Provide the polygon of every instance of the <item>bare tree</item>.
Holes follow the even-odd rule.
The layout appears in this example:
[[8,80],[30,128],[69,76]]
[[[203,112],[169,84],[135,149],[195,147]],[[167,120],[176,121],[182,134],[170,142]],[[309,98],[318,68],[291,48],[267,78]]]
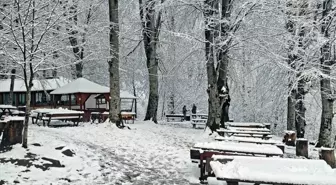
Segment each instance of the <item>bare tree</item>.
[[332,141],[331,134],[332,130],[333,108],[334,97],[333,96],[330,76],[331,76],[332,67],[333,67],[335,63],[334,59],[332,59],[331,55],[331,47],[332,43],[330,39],[330,27],[333,15],[331,14],[333,1],[331,0],[324,0],[322,7],[322,18],[323,20],[321,28],[321,34],[325,37],[326,41],[321,49],[321,60],[320,58],[321,66],[321,71],[322,73],[320,81],[320,87],[322,103],[322,109],[320,130],[319,135],[318,142],[317,146],[332,147]]
[[161,23],[162,12],[159,8],[158,13],[155,9],[155,6],[157,6],[156,0],[139,0],[140,10],[140,16],[142,25],[143,41],[145,50],[146,58],[146,62],[148,71],[149,85],[149,96],[145,120],[151,120],[157,123],[157,115],[159,95],[158,88],[159,88],[158,79],[158,67],[159,59],[157,53],[158,48],[160,31]]

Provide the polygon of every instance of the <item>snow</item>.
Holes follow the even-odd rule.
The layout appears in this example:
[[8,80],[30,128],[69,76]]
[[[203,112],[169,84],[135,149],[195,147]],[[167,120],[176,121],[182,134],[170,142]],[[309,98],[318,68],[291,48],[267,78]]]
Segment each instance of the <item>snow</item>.
[[[62,77],[58,77],[60,78],[49,79],[33,80],[33,84],[32,91],[42,91],[47,90],[47,91],[56,89],[69,83],[71,81],[67,79]],[[14,92],[26,92],[26,88],[25,85],[24,80],[20,79],[16,79],[14,83]],[[10,92],[10,79],[6,79],[4,80],[0,80],[0,92]]]
[[17,107],[10,105],[6,105],[2,104],[4,105],[0,105],[0,109],[17,109]]
[[258,128],[244,127],[228,127],[229,130],[233,130],[244,131],[251,131],[266,132],[270,132],[270,130],[266,128]]
[[205,150],[226,151],[242,153],[250,153],[262,155],[276,155],[280,156],[284,153],[277,147],[273,145],[262,145],[250,143],[246,143],[226,142],[222,142],[216,141],[214,142],[207,142],[197,143],[192,147]]
[[295,134],[297,132],[290,130],[285,130],[285,133],[290,134]]
[[263,127],[261,128],[265,127],[265,125],[261,123],[247,122],[226,122],[227,127],[228,126],[237,127]]
[[220,141],[234,141],[239,142],[254,143],[271,144],[281,144],[280,141],[272,140],[266,140],[258,138],[249,138],[237,137],[233,137],[235,136],[229,137],[217,136],[215,139],[215,140]]
[[237,130],[222,129],[218,129],[217,132],[229,133],[238,134],[248,134],[259,135],[270,134],[270,132],[261,132],[253,131]]
[[13,116],[8,116],[3,118],[5,119],[3,120],[8,121],[24,121],[25,119],[25,117]]
[[[207,140],[210,132],[200,130],[192,129],[189,124],[176,124],[172,125],[168,123],[160,124],[155,124],[151,122],[136,122],[136,124],[127,125],[132,129],[118,129],[116,126],[105,123],[101,124],[82,123],[79,127],[65,127],[59,128],[39,127],[35,125],[30,125],[28,135],[29,151],[25,150],[19,145],[15,145],[13,150],[9,152],[1,153],[0,158],[6,158],[23,159],[25,155],[29,152],[36,154],[38,159],[32,164],[40,164],[45,161],[40,158],[47,157],[59,160],[66,167],[62,168],[50,168],[49,170],[43,171],[33,166],[29,168],[30,172],[24,172],[28,168],[10,163],[0,163],[0,179],[12,184],[14,180],[18,180],[22,184],[32,184],[36,185],[55,184],[68,184],[81,185],[104,184],[128,185],[133,184],[149,184],[154,185],[169,184],[181,184],[181,185],[193,183],[198,184],[198,175],[199,171],[196,165],[190,162],[189,150],[193,143],[198,141]],[[76,155],[72,157],[67,157],[60,152],[68,148],[74,151]],[[54,150],[60,146],[66,146],[63,150]],[[38,143],[42,145],[41,147],[33,146],[32,143]],[[60,179],[65,178],[71,180],[71,183]]]
[[217,178],[226,179],[239,179],[247,181],[254,181],[276,183],[309,184],[313,185],[317,184],[322,185],[336,185],[336,180],[335,171],[331,169],[331,167],[321,160],[294,159],[282,158],[273,158],[255,157],[255,158],[240,156],[214,156],[214,159],[226,159],[233,160],[224,164],[218,161],[214,161],[210,162],[210,164],[215,173]]

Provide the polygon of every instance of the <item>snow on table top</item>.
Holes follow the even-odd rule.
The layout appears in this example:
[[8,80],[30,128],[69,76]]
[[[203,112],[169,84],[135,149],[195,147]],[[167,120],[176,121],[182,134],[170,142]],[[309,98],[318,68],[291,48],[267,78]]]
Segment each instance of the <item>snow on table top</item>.
[[250,143],[246,143],[226,142],[221,142],[217,141],[213,142],[196,143],[193,148],[199,148],[205,150],[212,150],[225,151],[243,153],[247,153],[263,155],[276,155],[280,156],[284,154],[283,153],[282,150],[277,147],[273,145],[261,145]]
[[216,160],[224,159],[233,160],[224,164],[218,161],[211,161],[210,164],[218,180],[233,179],[238,179],[247,182],[257,182],[280,183],[294,184],[317,185],[336,185],[336,177],[335,172],[325,161],[321,160],[296,159],[284,158],[275,158],[253,157],[255,158],[240,156],[215,156],[212,158]]
[[237,137],[231,136],[233,137],[226,137],[218,136],[214,139],[220,141],[234,141],[241,142],[252,143],[269,144],[282,144],[278,141],[274,140],[265,140],[258,138],[249,138]]
[[227,122],[225,123],[229,126],[238,127],[265,127],[265,125],[261,123],[247,122]]
[[0,104],[0,109],[17,109],[17,107],[10,105],[6,105],[2,104],[1,106]]
[[271,133],[269,132],[263,132],[253,131],[237,130],[221,129],[217,130],[217,132],[231,133],[236,134],[234,133],[239,134],[246,134],[261,135],[268,135]]
[[229,130],[234,130],[247,131],[251,131],[266,132],[270,132],[270,130],[266,128],[258,128],[244,127],[228,127]]
[[285,133],[290,134],[295,134],[297,132],[290,130],[285,130]]
[[57,109],[37,109],[32,112],[35,113],[45,113],[56,114],[60,114],[75,113],[84,113],[83,111],[79,111],[64,109],[61,108]]
[[121,115],[136,115],[136,113],[134,112],[121,112]]

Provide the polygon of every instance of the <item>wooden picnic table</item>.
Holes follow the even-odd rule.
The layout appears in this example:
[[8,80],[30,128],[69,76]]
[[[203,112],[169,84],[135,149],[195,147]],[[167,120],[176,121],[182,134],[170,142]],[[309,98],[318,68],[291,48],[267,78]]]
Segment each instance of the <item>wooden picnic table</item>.
[[109,115],[109,112],[105,112],[107,111],[103,112],[91,112],[91,123],[94,123],[97,119],[98,123],[100,123],[105,122]]
[[166,114],[165,117],[166,115],[167,122],[174,121],[180,121],[180,122],[184,121],[184,115],[182,114]]
[[[202,182],[207,179],[205,173],[208,168],[211,157],[215,154],[226,155],[239,155],[262,156],[270,157],[274,156],[278,156],[283,157],[283,151],[276,146],[272,145],[262,145],[247,143],[225,142],[219,142],[217,141],[215,142],[196,143],[190,150],[190,154],[191,160],[199,160],[200,164],[200,181]],[[210,173],[210,171],[207,172]]]
[[0,105],[0,118],[2,118],[2,116],[7,115],[5,114],[12,115],[12,111],[15,110],[17,110],[17,107],[10,105]]
[[270,184],[293,185],[336,185],[336,173],[325,161],[321,160],[296,159],[286,158],[272,158],[258,157],[254,158],[243,156],[233,156],[213,155],[210,164],[212,170],[218,181],[226,181],[228,185],[238,185],[240,182],[258,184]]
[[37,123],[39,120],[42,121],[42,118],[46,113],[51,112],[56,110],[58,109],[48,109],[44,108],[46,109],[37,109],[33,110],[30,116],[32,120],[32,124],[37,124]]

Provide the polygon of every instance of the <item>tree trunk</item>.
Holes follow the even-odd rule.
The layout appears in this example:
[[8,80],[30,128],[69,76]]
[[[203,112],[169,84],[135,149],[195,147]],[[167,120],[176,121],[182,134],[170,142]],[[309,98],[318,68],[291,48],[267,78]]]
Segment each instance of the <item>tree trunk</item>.
[[26,97],[26,109],[24,125],[23,134],[23,138],[22,147],[27,148],[28,148],[28,127],[29,119],[31,108],[31,87],[29,87],[27,88]]
[[305,132],[306,121],[305,118],[305,113],[306,109],[304,104],[305,90],[304,88],[305,84],[305,79],[300,78],[298,82],[298,90],[296,96],[296,102],[295,106],[296,112],[295,118],[295,123],[297,134],[297,138],[304,138]]
[[159,41],[159,36],[161,24],[161,17],[162,11],[158,12],[157,17],[155,11],[155,2],[152,0],[146,0],[146,3],[143,3],[143,0],[139,0],[140,10],[140,16],[143,29],[142,31],[143,35],[143,40],[146,57],[146,62],[148,71],[149,79],[149,96],[147,108],[146,115],[144,120],[151,120],[157,123],[157,113],[159,96],[158,89],[158,66],[157,49],[157,45]]
[[11,76],[10,89],[9,100],[8,104],[13,105],[14,105],[14,100],[13,102],[14,98],[14,94],[13,92],[14,90],[15,76],[16,71],[17,70],[13,69],[11,71]]
[[[320,131],[318,140],[317,147],[332,147],[332,143],[331,134],[332,130],[333,108],[333,103],[334,99],[332,97],[332,90],[330,77],[331,73],[331,68],[334,64],[336,62],[331,60],[331,45],[329,40],[321,49],[321,60],[320,58],[321,66],[321,70],[324,75],[320,78],[320,86],[322,105],[321,123],[320,127]],[[329,39],[329,31],[327,27],[330,22],[330,18],[327,17],[331,10],[332,6],[332,0],[323,0],[323,7],[322,18],[325,19],[322,25],[322,30],[321,28],[322,33],[326,39]]]
[[119,38],[118,31],[119,33],[118,11],[118,0],[109,0],[109,9],[110,31],[109,35],[110,39],[110,56],[111,58],[109,62],[110,85],[110,97],[109,112],[109,116],[110,122],[118,123],[116,122],[119,121],[120,107],[120,94],[119,73]]
[[295,93],[296,91],[294,89],[290,91],[290,94],[287,99],[287,130],[294,130],[295,128],[295,101],[296,93]]

